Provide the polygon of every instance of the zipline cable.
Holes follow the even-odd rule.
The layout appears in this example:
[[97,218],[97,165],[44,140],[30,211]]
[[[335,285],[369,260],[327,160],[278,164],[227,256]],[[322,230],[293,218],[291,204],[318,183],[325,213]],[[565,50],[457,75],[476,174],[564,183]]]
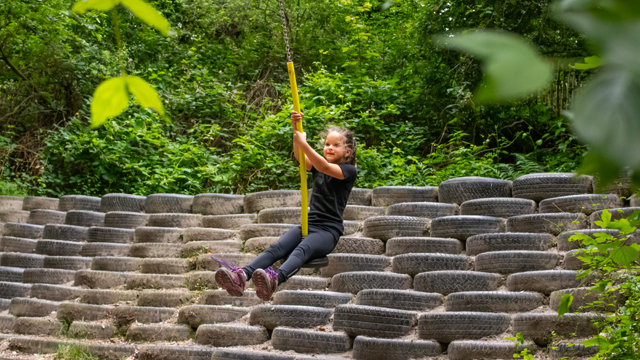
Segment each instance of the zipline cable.
[[[280,8],[282,23],[284,39],[286,47],[287,59],[287,65],[290,82],[291,92],[295,112],[300,113],[300,106],[294,66],[292,59],[287,28],[286,16],[284,7],[283,0],[278,0]],[[305,155],[302,149],[299,149],[300,176],[301,180],[301,219],[302,235],[303,237],[308,235],[308,211],[307,188],[307,177],[306,160]],[[297,125],[297,130],[303,132],[302,120]]]

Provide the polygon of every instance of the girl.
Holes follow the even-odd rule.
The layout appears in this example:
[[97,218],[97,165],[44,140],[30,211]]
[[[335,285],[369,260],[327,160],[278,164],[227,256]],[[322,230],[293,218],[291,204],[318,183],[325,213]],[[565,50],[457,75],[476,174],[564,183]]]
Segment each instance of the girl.
[[[329,128],[326,134],[323,153],[324,158],[313,150],[306,140],[306,134],[296,130],[296,124],[302,120],[303,115],[292,111],[291,120],[293,128],[293,152],[299,162],[299,148],[304,151],[307,167],[313,173],[313,183],[308,220],[309,235],[303,238],[301,232],[301,226],[294,227],[283,235],[263,253],[258,256],[247,266],[241,269],[232,263],[215,259],[224,266],[217,271],[215,277],[217,283],[233,296],[242,296],[247,281],[252,278],[256,288],[257,297],[268,302],[276,288],[296,273],[306,261],[324,256],[332,252],[344,230],[342,215],[357,175],[356,168],[356,141],[351,131],[335,127]],[[275,262],[288,256],[288,260],[275,272],[271,267]]]

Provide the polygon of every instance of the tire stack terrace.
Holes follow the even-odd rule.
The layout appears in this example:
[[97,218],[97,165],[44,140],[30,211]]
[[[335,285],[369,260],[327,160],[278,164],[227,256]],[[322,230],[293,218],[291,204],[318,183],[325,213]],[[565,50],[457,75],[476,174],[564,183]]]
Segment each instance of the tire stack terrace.
[[[148,195],[108,194],[101,198],[77,195],[53,198],[0,196],[0,339],[6,344],[0,358],[55,353],[61,344],[77,344],[101,359],[283,359],[507,359],[526,347],[540,358],[589,357],[596,349],[573,345],[597,332],[591,323],[599,313],[583,312],[581,306],[594,300],[587,280],[578,280],[580,243],[567,241],[574,232],[592,233],[603,209],[621,208],[618,217],[635,210],[623,200],[630,197],[628,187],[618,187],[610,194],[593,194],[593,178],[560,173],[529,174],[512,181],[477,177],[453,178],[435,187],[380,187],[372,189],[354,189],[344,212],[344,235],[329,258],[329,265],[321,269],[304,269],[279,288],[270,303],[258,299],[250,281],[244,297],[230,297],[213,280],[218,266],[212,256],[244,266],[290,228],[300,223],[301,192],[293,190],[266,191],[244,195],[206,194],[195,195],[159,194]],[[558,318],[556,311],[562,294],[573,291],[579,294],[571,307],[574,313]],[[503,338],[522,332],[527,343],[517,346]],[[620,306],[617,297],[607,306]]]

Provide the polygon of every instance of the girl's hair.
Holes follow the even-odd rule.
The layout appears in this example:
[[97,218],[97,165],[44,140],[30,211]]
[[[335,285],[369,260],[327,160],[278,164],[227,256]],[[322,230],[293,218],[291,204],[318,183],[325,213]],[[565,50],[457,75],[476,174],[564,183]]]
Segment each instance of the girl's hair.
[[321,137],[324,142],[328,134],[332,132],[335,132],[341,135],[344,139],[344,144],[346,149],[350,150],[349,155],[345,157],[344,163],[350,164],[356,166],[356,154],[357,146],[355,138],[353,133],[349,130],[336,126],[332,126],[328,128],[322,133]]

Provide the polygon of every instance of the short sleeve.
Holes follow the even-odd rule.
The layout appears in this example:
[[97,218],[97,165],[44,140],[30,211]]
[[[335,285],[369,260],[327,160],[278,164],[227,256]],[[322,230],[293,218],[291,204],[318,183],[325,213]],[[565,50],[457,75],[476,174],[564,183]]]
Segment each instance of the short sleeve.
[[344,181],[355,181],[355,179],[357,175],[357,171],[355,166],[350,164],[339,164],[340,167],[344,176],[343,182]]

